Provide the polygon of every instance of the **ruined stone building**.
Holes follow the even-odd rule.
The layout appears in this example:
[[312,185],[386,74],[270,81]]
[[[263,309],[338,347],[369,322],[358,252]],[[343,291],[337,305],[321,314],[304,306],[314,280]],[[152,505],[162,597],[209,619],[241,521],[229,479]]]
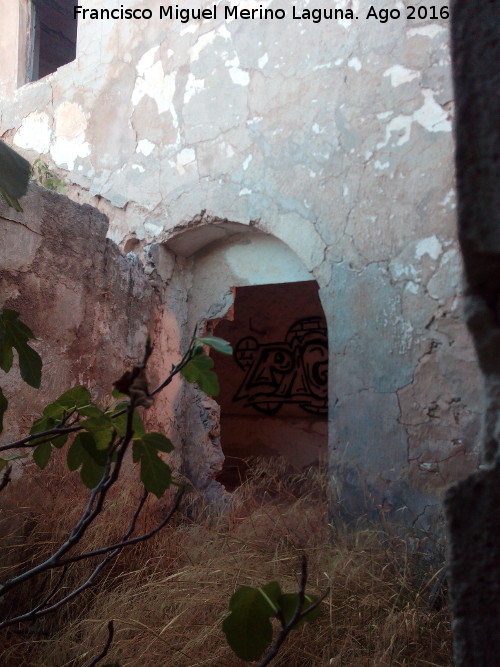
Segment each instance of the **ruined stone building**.
[[214,400],[176,381],[151,409],[150,422],[174,439],[178,463],[197,486],[213,498],[223,493],[218,479],[233,486],[246,456],[284,455],[295,468],[326,462],[332,490],[352,512],[368,509],[430,529],[438,514],[443,489],[476,467],[482,393],[473,349],[461,317],[461,261],[455,235],[451,85],[447,4],[441,1],[413,8],[400,2],[277,0],[164,4],[153,0],[82,0],[77,10],[73,0],[0,0],[2,35],[0,45],[0,136],[32,161],[40,157],[66,184],[67,197],[32,186],[19,214],[1,204],[1,299],[20,312],[36,333],[45,373],[41,392],[12,385],[11,404],[24,419],[7,422],[11,436],[37,415],[42,403],[75,383],[89,383],[96,398],[104,398],[123,368],[140,357],[148,329],[155,345],[152,373],[160,379],[178,358],[196,326],[232,341],[233,358],[214,357],[222,394]]

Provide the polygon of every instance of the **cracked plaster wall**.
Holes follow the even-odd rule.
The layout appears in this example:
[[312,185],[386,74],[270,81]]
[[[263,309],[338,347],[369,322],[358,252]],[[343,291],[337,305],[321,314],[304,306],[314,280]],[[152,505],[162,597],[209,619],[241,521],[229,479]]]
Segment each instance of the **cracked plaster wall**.
[[[44,79],[15,90],[7,67],[0,84],[7,97],[0,109],[0,134],[31,159],[40,153],[68,180],[70,197],[95,204],[110,216],[109,237],[125,248],[138,250],[173,239],[187,227],[204,227],[227,219],[275,236],[295,252],[310,277],[318,281],[330,335],[331,426],[330,431],[331,476],[355,507],[361,478],[372,496],[372,504],[392,513],[405,508],[409,520],[431,514],[443,487],[475,466],[480,404],[479,380],[467,334],[460,320],[460,263],[454,232],[455,210],[451,129],[452,97],[446,20],[350,21],[226,21],[220,19],[183,23],[165,20],[79,21],[77,59]],[[370,2],[343,0],[335,4],[365,16]],[[156,249],[157,259],[172,266],[175,259]],[[136,0],[134,7],[155,7],[155,2]],[[93,1],[92,7],[112,7],[114,3]],[[176,269],[190,270],[181,258]],[[266,1],[265,7],[279,7],[278,2]],[[0,0],[3,10],[12,0]]]

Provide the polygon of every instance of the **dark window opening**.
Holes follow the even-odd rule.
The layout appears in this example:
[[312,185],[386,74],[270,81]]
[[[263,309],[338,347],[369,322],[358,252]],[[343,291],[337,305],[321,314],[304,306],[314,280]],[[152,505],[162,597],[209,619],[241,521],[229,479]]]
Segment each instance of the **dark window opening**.
[[325,463],[327,449],[328,377],[328,348],[326,323],[315,280],[302,282],[241,287],[235,288],[233,320],[224,319],[215,324],[214,334],[230,341],[234,351],[233,356],[213,355],[221,389],[217,401],[221,408],[221,443],[225,458],[223,469],[217,478],[228,490],[232,490],[245,479],[248,458],[284,457],[293,470],[300,471],[306,467]]
[[77,20],[73,18],[74,0],[32,0],[31,33],[30,47],[31,51],[28,61],[28,81],[34,81],[53,73],[60,67],[76,59],[77,26]]

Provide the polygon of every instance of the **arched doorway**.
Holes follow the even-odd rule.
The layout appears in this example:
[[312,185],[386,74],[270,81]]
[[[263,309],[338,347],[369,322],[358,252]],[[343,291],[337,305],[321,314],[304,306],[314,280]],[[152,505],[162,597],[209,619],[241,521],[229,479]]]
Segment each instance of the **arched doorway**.
[[225,489],[232,490],[244,476],[246,457],[284,456],[296,471],[311,464],[327,462],[327,335],[325,318],[318,294],[318,285],[294,252],[282,241],[253,227],[223,221],[186,230],[166,244],[176,253],[186,277],[187,305],[184,322],[186,335],[198,327],[198,333],[209,332],[230,340],[236,353],[231,358],[213,353],[222,393],[214,400],[203,395],[193,386],[186,387],[181,399],[185,425],[183,440],[184,470],[195,486],[214,499]]

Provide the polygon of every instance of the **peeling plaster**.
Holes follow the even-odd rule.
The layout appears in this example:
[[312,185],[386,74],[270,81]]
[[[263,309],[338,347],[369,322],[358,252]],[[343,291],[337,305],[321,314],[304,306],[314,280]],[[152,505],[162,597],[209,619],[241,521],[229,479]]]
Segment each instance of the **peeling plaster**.
[[386,125],[385,132],[385,139],[381,142],[377,144],[377,149],[381,149],[388,145],[392,138],[392,134],[397,134],[396,146],[401,146],[405,144],[409,141],[412,121],[412,118],[408,116],[399,115],[394,118]]
[[423,239],[418,242],[416,246],[415,253],[415,258],[420,259],[427,254],[431,259],[436,260],[438,259],[442,252],[442,246],[438,238],[434,234],[433,236]]
[[138,142],[136,152],[142,154],[147,157],[153,152],[156,147],[155,144],[146,139],[143,139]]
[[429,25],[420,26],[416,28],[411,28],[408,32],[408,37],[423,36],[432,39],[437,35],[445,31],[445,28],[441,25],[431,24],[427,24]]
[[149,65],[150,58],[149,56],[145,66],[137,67],[138,71],[144,72],[139,75],[136,81],[131,100],[133,106],[137,106],[145,94],[155,100],[159,114],[163,113],[170,110],[175,123],[176,119],[176,115],[172,105],[175,92],[175,72],[170,74],[165,74],[162,62],[158,61],[153,65]]
[[215,39],[217,34],[214,29],[198,38],[194,46],[189,49],[189,54],[191,62],[196,62],[199,58],[203,50],[213,43]]
[[261,69],[263,69],[269,61],[269,57],[267,53],[263,54],[258,60],[258,67]]
[[385,77],[390,77],[392,87],[397,87],[405,83],[411,82],[411,81],[420,77],[420,73],[416,71],[407,68],[401,65],[395,65],[385,71],[383,75]]
[[433,91],[428,89],[421,89],[425,100],[423,106],[413,114],[413,118],[429,132],[451,132],[452,128],[451,122],[448,118],[448,115],[435,100]]
[[72,102],[65,102],[56,108],[54,116],[55,122],[54,140],[50,150],[51,155],[56,165],[65,167],[70,170],[74,169],[75,163],[78,158],[85,158],[89,156],[91,152],[90,144],[85,139],[85,132],[87,128],[87,121],[84,110],[78,105]]
[[424,97],[424,102],[422,106],[414,112],[411,116],[399,115],[391,120],[386,126],[385,131],[385,137],[383,141],[377,144],[377,149],[381,149],[388,145],[392,138],[392,134],[397,134],[396,146],[401,146],[409,142],[411,133],[411,127],[413,122],[418,122],[423,128],[429,132],[451,132],[452,126],[447,113],[435,100],[433,91],[429,89],[422,89],[421,91]]
[[189,73],[184,93],[184,104],[188,104],[193,96],[199,91],[203,90],[205,86],[205,83],[203,79],[196,79],[192,73]]
[[49,152],[50,143],[52,135],[51,127],[52,123],[48,115],[44,112],[33,111],[23,118],[20,127],[14,136],[13,142],[17,147],[35,151],[41,154],[45,154]]
[[352,57],[348,62],[348,67],[352,68],[353,69],[357,72],[361,71],[362,67],[360,60],[356,57]]
[[146,71],[152,67],[155,61],[155,57],[159,50],[159,46],[155,46],[150,49],[143,55],[139,61],[136,66],[137,71],[139,76],[144,77]]
[[249,73],[237,67],[229,67],[229,73],[232,80],[235,84],[243,86],[248,86],[250,81]]

